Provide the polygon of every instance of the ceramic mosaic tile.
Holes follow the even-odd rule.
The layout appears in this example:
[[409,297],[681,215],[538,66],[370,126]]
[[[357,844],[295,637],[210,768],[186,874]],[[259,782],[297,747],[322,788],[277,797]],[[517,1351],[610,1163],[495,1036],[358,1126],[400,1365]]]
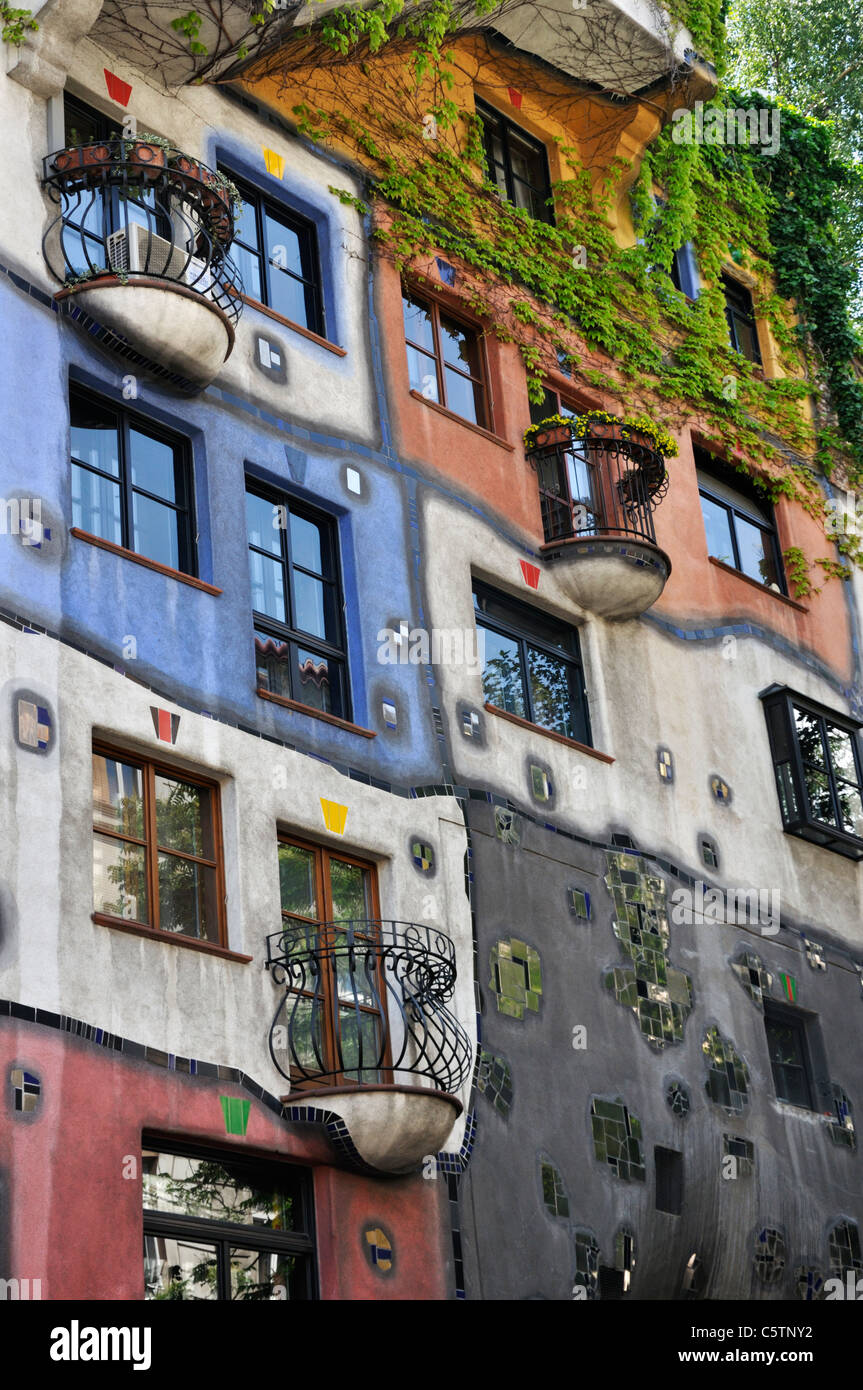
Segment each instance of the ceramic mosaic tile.
[[636,1116],[630,1113],[620,1098],[610,1101],[595,1097],[591,1103],[591,1123],[595,1154],[598,1160],[608,1164],[616,1176],[625,1181],[633,1180],[644,1181],[645,1171],[641,1139],[641,1125]]
[[635,1266],[635,1237],[629,1228],[621,1227],[616,1234],[614,1248],[614,1268],[623,1274],[623,1293],[628,1292],[631,1281],[631,1276]]
[[511,845],[518,845],[520,841],[520,828],[519,817],[516,812],[500,806],[496,806],[494,811],[495,827],[497,838],[503,843]]
[[411,847],[411,854],[414,865],[423,872],[428,872],[432,869],[434,862],[434,851],[432,847],[419,841],[413,841]]
[[365,1248],[367,1257],[373,1268],[382,1273],[387,1273],[391,1271],[393,1264],[393,1250],[391,1240],[380,1227],[366,1229],[364,1233]]
[[691,978],[687,973],[669,964],[668,953],[670,944],[665,882],[657,876],[644,872],[642,860],[628,853],[608,851],[606,855],[608,870],[605,881],[615,905],[614,933],[632,965],[615,966],[605,974],[604,983],[620,1003],[634,1011],[640,1030],[650,1045],[658,1049],[682,1041],[685,1021],[692,1008]]
[[513,1099],[513,1080],[511,1066],[504,1058],[484,1049],[480,1054],[479,1066],[477,1076],[477,1088],[497,1111],[505,1117],[509,1114]]
[[702,1046],[708,1070],[706,1089],[710,1100],[720,1106],[730,1115],[740,1114],[749,1100],[750,1075],[746,1063],[737,1053],[731,1040],[724,1038],[715,1026],[706,1031]]
[[598,1291],[600,1248],[593,1233],[579,1230],[575,1236],[575,1274],[573,1296],[595,1301]]
[[12,1069],[10,1078],[13,1091],[14,1105],[15,1111],[22,1113],[32,1113],[36,1111],[41,1091],[41,1085],[38,1077],[22,1069]]
[[773,1285],[780,1281],[785,1267],[786,1257],[785,1239],[777,1229],[765,1227],[758,1231],[755,1241],[754,1266],[756,1275],[764,1284]]
[[490,985],[496,996],[498,1011],[512,1018],[522,1019],[526,1009],[537,1013],[542,990],[540,956],[535,949],[514,938],[498,941],[490,954],[491,974]]
[[743,952],[737,959],[731,962],[731,968],[743,988],[759,1009],[763,1010],[763,1000],[765,995],[769,996],[772,991],[773,977],[767,970],[760,956],[754,952]]
[[670,784],[674,781],[674,765],[673,756],[668,748],[659,748],[657,752],[657,769],[660,779]]
[[[734,1178],[741,1178],[751,1176],[755,1170],[755,1147],[753,1142],[736,1135],[723,1133],[723,1158],[733,1158],[735,1162],[732,1170]],[[727,1166],[723,1164],[722,1172],[724,1178],[727,1174]]]
[[857,1224],[849,1219],[835,1224],[830,1231],[828,1239],[831,1277],[843,1279],[848,1271],[863,1271],[863,1261]]
[[585,920],[589,920],[591,916],[591,900],[590,895],[587,891],[574,887],[567,889],[567,894],[570,911],[578,918]]
[[811,1266],[799,1266],[795,1272],[795,1283],[798,1295],[803,1301],[821,1301],[823,1297],[824,1276],[818,1268]]
[[681,1118],[685,1117],[690,1112],[691,1102],[687,1088],[679,1081],[671,1081],[666,1088],[665,1097],[667,1103],[675,1115]]
[[808,963],[812,969],[826,971],[827,964],[823,954],[823,948],[817,943],[809,939],[804,935],[803,940]]
[[828,1122],[828,1130],[834,1144],[846,1147],[853,1151],[856,1149],[856,1135],[851,1101],[842,1088],[836,1083],[832,1083],[833,1111],[833,1116]]
[[550,1159],[543,1157],[540,1161],[540,1176],[544,1203],[549,1214],[555,1217],[569,1218],[569,1202],[560,1172]]

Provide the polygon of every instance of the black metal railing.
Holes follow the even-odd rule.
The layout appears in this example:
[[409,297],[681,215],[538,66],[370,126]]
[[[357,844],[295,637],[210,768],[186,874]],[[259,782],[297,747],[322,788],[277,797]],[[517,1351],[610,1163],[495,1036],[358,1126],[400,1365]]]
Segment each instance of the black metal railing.
[[653,512],[667,491],[668,477],[663,457],[649,445],[614,434],[589,434],[582,439],[562,429],[539,434],[536,444],[527,450],[527,456],[537,471],[545,543],[604,535],[631,537],[656,543]]
[[451,939],[441,930],[408,922],[357,920],[321,923],[293,922],[269,937],[267,966],[277,984],[286,986],[270,1028],[269,1047],[275,1066],[289,1081],[328,1084],[387,1084],[423,1078],[441,1092],[455,1092],[472,1072],[473,1050],[468,1034],[446,1006],[456,982],[455,950]]
[[125,283],[137,279],[162,280],[202,295],[235,323],[243,307],[243,286],[240,272],[228,253],[234,234],[233,197],[218,173],[177,150],[119,136],[86,145],[70,146],[43,159],[43,184],[59,211],[42,238],[45,259],[53,275],[68,286],[112,274]]

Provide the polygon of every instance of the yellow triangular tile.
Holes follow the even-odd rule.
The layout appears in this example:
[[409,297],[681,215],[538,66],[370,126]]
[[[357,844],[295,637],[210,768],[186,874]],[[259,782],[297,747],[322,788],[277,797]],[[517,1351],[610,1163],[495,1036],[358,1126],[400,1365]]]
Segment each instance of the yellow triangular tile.
[[266,147],[262,147],[266,168],[268,173],[282,180],[284,172],[285,158],[274,151]]
[[335,802],[320,798],[323,816],[327,829],[339,835],[344,833],[348,811],[348,807]]

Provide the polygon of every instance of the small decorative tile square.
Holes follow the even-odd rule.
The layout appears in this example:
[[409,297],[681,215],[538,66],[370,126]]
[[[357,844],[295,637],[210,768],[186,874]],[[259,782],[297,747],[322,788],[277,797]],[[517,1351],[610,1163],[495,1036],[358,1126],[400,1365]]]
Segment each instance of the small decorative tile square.
[[22,1069],[15,1068],[11,1070],[10,1078],[13,1094],[14,1108],[16,1112],[25,1113],[32,1113],[36,1111],[41,1092],[41,1084],[38,1077]]
[[17,702],[17,741],[19,746],[39,752],[47,752],[52,738],[52,721],[48,708],[30,700],[19,698]]
[[577,1231],[575,1237],[575,1272],[573,1298],[592,1301],[597,1298],[599,1273],[600,1247],[593,1233],[586,1231]]
[[795,1272],[795,1284],[799,1299],[805,1301],[821,1301],[823,1297],[824,1279],[822,1272],[814,1265],[798,1266]]
[[715,870],[719,868],[719,853],[717,845],[713,838],[703,834],[699,836],[699,849],[701,858],[706,867]]
[[591,901],[590,894],[585,890],[575,887],[569,887],[567,891],[568,906],[571,913],[580,919],[590,920],[591,914]]
[[833,1105],[833,1114],[827,1125],[833,1144],[849,1148],[853,1152],[856,1148],[856,1135],[853,1117],[853,1109],[850,1099],[841,1086],[834,1082],[831,1086]]
[[764,1227],[757,1232],[755,1240],[754,1265],[756,1275],[765,1285],[775,1285],[781,1280],[786,1261],[786,1248],[784,1239],[780,1231],[774,1228]]
[[628,1292],[635,1266],[635,1236],[628,1227],[622,1227],[616,1232],[614,1244],[614,1268],[623,1273],[623,1293]]
[[797,1003],[797,982],[796,977],[787,973],[779,972],[777,978],[783,993],[788,1002]]
[[641,1032],[650,1046],[660,1049],[669,1043],[682,1042],[685,1022],[692,1007],[691,977],[685,972],[669,964],[668,956],[670,943],[665,882],[657,876],[645,873],[642,859],[622,851],[606,851],[608,870],[605,881],[615,905],[614,933],[632,964],[616,966],[605,973],[604,982],[620,1004],[633,1010]]
[[284,157],[278,154],[270,148],[262,146],[262,150],[267,173],[281,180],[284,174],[285,161]]
[[538,1012],[542,989],[540,956],[535,949],[514,938],[498,941],[490,953],[491,977],[489,983],[496,996],[498,1012],[515,1019],[522,1019],[526,1010]]
[[523,559],[519,562],[524,582],[532,589],[537,590],[539,586],[540,576],[540,571],[539,567]]
[[340,835],[344,834],[349,807],[320,797],[322,813],[326,828],[333,833]]
[[257,368],[270,379],[279,381],[283,383],[287,381],[287,368],[284,350],[281,344],[275,340],[259,335],[256,341],[256,350],[253,360]]
[[434,851],[432,847],[418,840],[414,840],[411,844],[411,854],[413,863],[421,872],[428,873],[433,868],[434,862]]
[[523,98],[523,94],[520,90],[510,87],[507,88],[510,103],[517,109],[521,109]]
[[848,1271],[863,1271],[863,1261],[857,1223],[852,1220],[843,1220],[832,1227],[829,1233],[828,1240],[831,1277],[843,1279]]
[[225,1126],[226,1134],[245,1136],[247,1130],[251,1101],[236,1097],[220,1096],[220,1100]]
[[823,948],[817,943],[808,938],[804,934],[803,938],[804,946],[808,963],[812,969],[826,971],[827,967],[827,963],[823,954]]
[[502,843],[515,846],[520,843],[520,819],[517,813],[504,807],[496,806],[494,812],[495,828],[497,837]]
[[439,275],[443,283],[450,287],[454,287],[456,282],[456,272],[454,267],[450,263],[439,257],[435,257],[436,264]]
[[383,721],[386,728],[396,730],[398,725],[397,716],[397,710],[395,704],[390,701],[383,700],[381,708]]
[[530,764],[531,789],[534,799],[539,802],[546,802],[550,800],[553,790],[550,774],[546,769],[536,764]]
[[707,1093],[711,1101],[720,1106],[730,1115],[740,1114],[749,1100],[750,1075],[747,1064],[737,1053],[731,1040],[723,1038],[718,1028],[714,1026],[707,1029],[702,1045],[708,1072],[706,1084]]
[[657,751],[657,769],[660,779],[669,784],[673,783],[674,779],[674,762],[672,753],[666,748],[660,747]]
[[489,1051],[483,1050],[480,1055],[477,1077],[477,1088],[490,1104],[504,1117],[508,1117],[513,1101],[513,1081],[511,1065],[503,1057]]
[[394,1260],[392,1240],[381,1227],[367,1228],[364,1232],[364,1247],[367,1258],[372,1267],[381,1274],[388,1274],[392,1271]]
[[614,1102],[595,1097],[591,1101],[591,1123],[595,1154],[598,1160],[608,1164],[618,1179],[645,1181],[645,1169],[641,1141],[641,1125],[637,1117],[628,1110],[619,1096]]
[[172,744],[176,743],[181,716],[157,707],[149,707],[157,740]]
[[719,804],[726,805],[730,804],[732,799],[732,792],[730,786],[719,775],[713,775],[710,780],[710,787],[711,793],[714,798]]
[[362,495],[362,481],[360,472],[356,468],[348,467],[346,470],[345,480],[348,491],[358,496]]
[[751,1176],[755,1170],[755,1147],[753,1142],[736,1135],[723,1133],[723,1153],[722,1176],[727,1179],[735,1179]]
[[557,356],[558,368],[564,376],[571,379],[572,373],[571,361],[569,355],[562,349],[557,349]]
[[461,724],[463,735],[467,737],[473,737],[478,734],[480,727],[480,721],[479,714],[473,710],[463,710]]
[[132,85],[104,67],[103,73],[109,98],[124,107],[128,105],[132,90]]
[[569,1218],[569,1201],[560,1172],[549,1157],[541,1156],[540,1161],[540,1177],[544,1204],[549,1214],[554,1217]]
[[665,1094],[666,1101],[674,1114],[680,1118],[684,1118],[690,1113],[691,1103],[688,1090],[682,1082],[675,1080],[671,1080],[666,1087]]
[[759,1009],[763,1011],[763,1000],[765,995],[769,996],[772,992],[773,976],[766,968],[758,953],[743,951],[738,958],[731,962],[731,967],[742,987]]

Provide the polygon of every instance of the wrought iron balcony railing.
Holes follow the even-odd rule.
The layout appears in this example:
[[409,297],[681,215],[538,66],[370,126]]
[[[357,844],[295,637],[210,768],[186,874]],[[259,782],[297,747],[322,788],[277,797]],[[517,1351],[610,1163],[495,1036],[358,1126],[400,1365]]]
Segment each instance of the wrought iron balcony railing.
[[618,430],[590,433],[584,438],[577,438],[572,430],[562,426],[539,433],[526,454],[537,471],[545,543],[584,538],[610,536],[630,537],[656,544],[653,512],[667,491],[668,477],[663,457],[647,443],[623,437]]
[[243,286],[239,271],[228,254],[234,233],[232,195],[221,176],[198,161],[171,148],[119,136],[92,144],[68,147],[43,159],[43,184],[58,209],[43,238],[44,257],[53,275],[68,286],[115,275],[122,283],[164,281],[199,294],[224,313],[231,324],[237,321],[243,306]]
[[420,1077],[441,1092],[456,1092],[470,1074],[474,1055],[469,1036],[445,1004],[453,995],[456,978],[455,950],[451,939],[438,929],[404,921],[340,921],[321,923],[295,921],[269,937],[267,967],[285,991],[271,1024],[269,1044],[274,1064],[289,1081],[333,1085],[409,1083]]

